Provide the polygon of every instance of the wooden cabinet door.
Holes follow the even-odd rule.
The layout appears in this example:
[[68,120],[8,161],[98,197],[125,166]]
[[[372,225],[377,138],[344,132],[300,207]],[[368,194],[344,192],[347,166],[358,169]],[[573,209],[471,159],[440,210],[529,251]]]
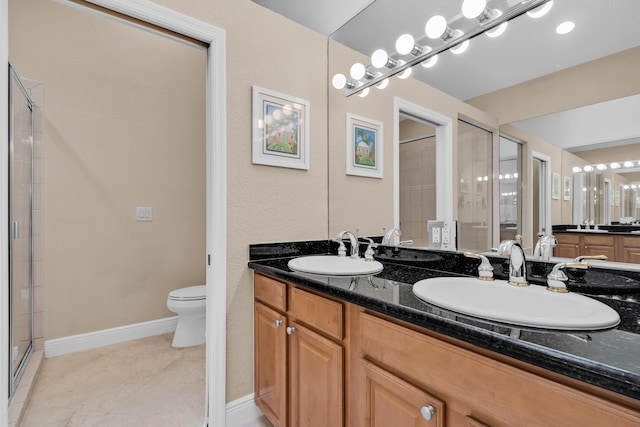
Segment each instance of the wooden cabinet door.
[[256,301],[254,305],[254,354],[255,376],[255,400],[257,405],[275,427],[287,427],[287,337],[285,330],[287,320],[285,316]]
[[343,363],[343,347],[335,342],[328,339],[293,321],[287,330],[289,334],[290,358],[289,366],[290,392],[290,419],[292,427],[342,427],[344,422]]
[[388,372],[369,362],[363,362],[365,366],[366,386],[366,427],[375,427],[403,426],[410,427],[444,427],[445,406],[444,402]]
[[558,233],[556,237],[558,244],[554,249],[552,254],[556,257],[575,258],[580,255],[580,235],[573,235]]
[[612,246],[605,246],[593,245],[585,244],[585,246],[582,255],[593,256],[599,255],[603,255],[607,256],[607,259],[611,261],[616,261],[617,259],[615,252],[615,248]]

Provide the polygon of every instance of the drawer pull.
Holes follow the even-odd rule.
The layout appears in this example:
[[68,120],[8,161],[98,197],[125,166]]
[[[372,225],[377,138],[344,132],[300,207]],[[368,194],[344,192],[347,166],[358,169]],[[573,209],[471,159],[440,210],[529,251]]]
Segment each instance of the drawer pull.
[[282,326],[283,322],[283,321],[279,319],[274,322],[275,323],[275,327],[279,327]]
[[296,331],[295,327],[287,327],[286,330],[287,334],[291,335],[292,334],[296,332]]
[[432,418],[435,414],[435,410],[433,406],[429,405],[430,406],[422,406],[420,409],[421,416],[426,420],[428,421],[432,419]]

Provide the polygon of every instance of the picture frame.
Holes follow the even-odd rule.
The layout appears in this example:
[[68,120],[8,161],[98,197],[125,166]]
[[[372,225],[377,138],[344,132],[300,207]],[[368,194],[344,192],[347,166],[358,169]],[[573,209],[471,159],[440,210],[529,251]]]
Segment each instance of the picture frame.
[[564,201],[570,201],[571,199],[571,181],[570,177],[566,176],[564,176],[564,187],[563,185],[564,194],[563,199],[564,197]]
[[553,173],[552,176],[552,199],[560,200],[560,175],[557,173]]
[[310,106],[309,101],[256,86],[252,86],[252,163],[278,167],[309,170],[309,148]]
[[383,123],[378,121],[347,113],[346,118],[346,174],[351,175],[382,179],[383,175]]

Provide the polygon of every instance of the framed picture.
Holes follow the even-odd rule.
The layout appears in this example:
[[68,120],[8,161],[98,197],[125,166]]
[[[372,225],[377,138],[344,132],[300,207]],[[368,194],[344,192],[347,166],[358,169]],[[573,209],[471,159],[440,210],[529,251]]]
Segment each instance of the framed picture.
[[286,95],[259,87],[253,85],[252,90],[252,163],[281,167],[309,170],[309,101]]
[[564,197],[563,197],[565,201],[570,201],[571,199],[571,181],[570,177],[566,176],[564,176],[564,188],[563,186],[564,192]]
[[556,173],[552,173],[552,199],[560,199],[560,175]]
[[347,144],[346,151],[346,174],[353,175],[376,178],[383,178],[383,124],[377,121],[361,117],[347,113],[346,120],[346,140]]

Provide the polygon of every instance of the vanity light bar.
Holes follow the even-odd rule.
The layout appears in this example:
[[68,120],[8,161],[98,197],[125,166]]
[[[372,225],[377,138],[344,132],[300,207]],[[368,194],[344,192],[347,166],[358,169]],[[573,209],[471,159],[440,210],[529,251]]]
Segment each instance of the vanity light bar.
[[[421,63],[430,59],[447,50],[459,46],[478,35],[497,28],[501,25],[552,0],[531,0],[519,2],[514,6],[491,19],[487,19],[480,22],[475,20],[475,25],[463,33],[462,31],[453,31],[458,35],[445,40],[442,45],[432,48],[428,48],[422,45],[422,52],[414,52],[418,54],[402,62],[389,57],[389,61],[393,63],[393,67],[378,68],[371,66],[365,68],[371,74],[367,74],[367,79],[354,82],[350,80],[342,90],[345,96],[351,96],[367,88],[378,84],[388,78],[401,73],[417,64]],[[460,15],[458,16],[463,18],[454,20],[452,24],[468,20]]]
[[615,170],[620,169],[629,169],[631,168],[636,169],[640,168],[640,160],[636,160],[632,161],[628,160],[626,161],[612,162],[607,165],[605,164],[599,164],[587,165],[581,168],[577,166],[572,169],[572,171],[578,173],[583,171],[588,172],[595,170],[603,171],[604,170],[611,169]]

